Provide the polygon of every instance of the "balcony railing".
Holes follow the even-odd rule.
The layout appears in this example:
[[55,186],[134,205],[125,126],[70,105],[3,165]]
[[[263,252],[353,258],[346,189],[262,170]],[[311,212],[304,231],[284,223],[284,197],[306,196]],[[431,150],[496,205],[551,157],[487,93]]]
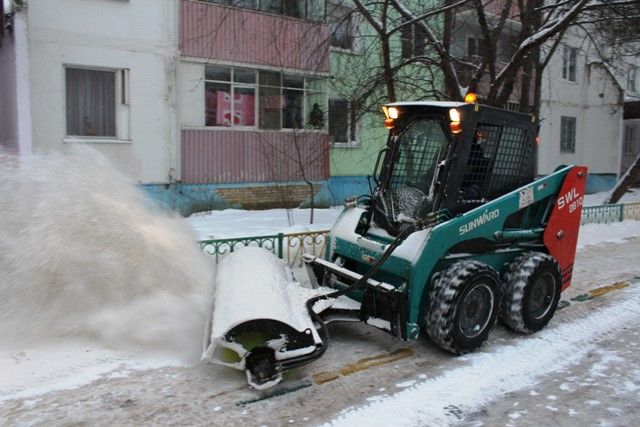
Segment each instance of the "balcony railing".
[[264,65],[281,69],[290,69],[321,73],[329,73],[330,28],[325,23],[301,19],[293,19],[288,16],[280,16],[253,10],[224,6],[208,2],[189,0],[180,0],[180,46],[182,55],[192,57],[246,64]]

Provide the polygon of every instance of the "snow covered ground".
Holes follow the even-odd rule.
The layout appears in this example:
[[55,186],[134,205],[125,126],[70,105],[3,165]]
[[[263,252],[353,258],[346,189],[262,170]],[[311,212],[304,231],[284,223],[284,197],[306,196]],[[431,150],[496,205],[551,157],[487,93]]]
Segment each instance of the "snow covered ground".
[[[218,238],[240,237],[276,234],[282,232],[294,232],[330,229],[342,210],[341,206],[328,209],[316,209],[317,222],[308,225],[309,209],[291,209],[297,225],[289,226],[285,209],[277,209],[257,211],[223,210],[210,212],[191,216],[187,219],[201,240],[213,237]],[[581,227],[578,244],[578,249],[586,246],[610,242],[620,242],[626,238],[640,235],[640,221],[629,220],[610,224],[588,224]],[[637,196],[640,200],[640,190]],[[598,198],[603,193],[597,193]]]
[[283,209],[259,210],[250,211],[231,209],[194,214],[187,219],[200,239],[214,239],[237,237],[268,235],[280,233],[311,231],[331,228],[335,220],[342,210],[342,207],[335,207],[328,209],[314,209],[314,223],[309,225],[310,209],[292,209],[288,211],[294,224],[289,225],[287,211]]
[[[266,235],[281,233],[311,231],[331,228],[343,208],[341,205],[327,209],[314,209],[314,224],[309,224],[310,209],[277,209],[248,211],[232,209],[199,213],[190,216],[187,220],[196,233],[200,240]],[[585,196],[584,206],[590,206],[601,205],[610,192],[601,192]],[[636,188],[626,193],[622,198],[620,203],[640,202],[640,189]],[[587,227],[588,231],[594,227]],[[290,219],[293,224],[288,224]]]
[[[410,344],[396,340],[383,333],[361,324],[331,324],[332,344],[324,358],[293,372],[284,383],[299,390],[272,397],[248,390],[241,372],[209,365],[169,366],[146,369],[134,366],[104,371],[97,379],[63,367],[58,385],[13,396],[0,402],[0,424],[15,425],[53,424],[128,425],[166,424],[195,425],[340,425],[359,426],[382,425],[560,425],[635,425],[640,414],[640,306],[637,278],[640,262],[640,238],[630,238],[620,243],[591,244],[579,250],[573,284],[562,298],[571,304],[560,311],[546,330],[531,336],[518,336],[499,326],[479,352],[456,358],[442,352],[425,340]],[[366,360],[403,351],[406,357],[351,373],[344,369],[361,360]],[[583,302],[577,297],[589,290],[623,280],[632,285]],[[309,379],[322,372],[339,372],[336,380],[317,385]],[[107,360],[97,362],[97,368],[111,366],[121,360],[105,353]],[[129,353],[124,363],[132,365],[138,357]],[[54,359],[43,370],[55,371]],[[2,372],[11,372],[11,365],[3,365]],[[63,384],[63,375],[74,382]],[[47,364],[45,352],[39,358]]]
[[[610,191],[601,192],[587,195],[585,195],[584,206],[589,206],[602,205],[604,201],[610,193]],[[625,203],[636,202],[640,201],[640,188],[633,188],[623,195],[623,196],[618,203]]]
[[[525,388],[544,380],[545,364],[536,364],[541,360],[562,360],[556,364],[559,370],[581,361],[587,353],[597,349],[591,342],[596,329],[614,329],[638,323],[640,301],[636,293],[627,292],[628,297],[615,306],[546,331],[520,343],[503,337],[486,351],[445,362],[451,366],[438,377],[403,374],[406,380],[397,382],[396,392],[379,387],[370,391],[364,400],[346,400],[355,406],[350,409],[346,406],[333,423],[337,425],[373,425],[389,419],[387,414],[402,412],[408,414],[402,419],[409,425],[423,424],[433,420],[438,424],[451,422],[451,404],[467,415],[487,404],[487,400],[513,389]],[[215,368],[211,372],[198,365],[186,365],[175,357],[155,353],[117,350],[91,340],[58,340],[22,349],[0,350],[0,409],[4,403],[13,415],[12,420],[29,419],[28,415],[37,406],[34,402],[46,401],[62,393],[84,392],[93,384],[109,384],[117,380],[139,381],[150,373],[182,372],[186,368],[192,376],[199,372],[227,388],[213,392],[233,395],[229,390],[245,388],[244,379],[236,374]],[[640,221],[627,221],[608,225],[588,225],[581,228],[576,280],[599,275],[613,281],[621,278],[615,271],[632,268],[640,262],[640,258],[633,261],[640,235]],[[203,238],[202,233],[240,232],[246,236],[252,230],[259,235],[290,230],[285,212],[281,210],[244,212],[235,210],[218,212],[187,219]],[[369,342],[378,331],[356,328],[355,332],[348,330],[348,341],[341,344],[338,331],[338,353],[311,365],[312,372],[332,367],[359,354],[364,356],[381,351]],[[594,270],[593,264],[580,259],[582,253],[598,253],[600,258],[608,258],[612,271],[604,276]],[[328,209],[315,212],[323,223],[311,227],[330,227],[341,209]],[[454,386],[467,378],[475,378],[483,372],[493,372],[494,380],[477,382],[473,387],[461,388]],[[300,223],[295,230],[306,229],[302,223],[309,211],[294,210]],[[586,290],[577,282],[568,292],[567,297]],[[640,378],[625,378],[628,388],[634,390]],[[426,393],[433,396],[429,405],[419,398]],[[382,347],[395,348],[403,343],[394,341]],[[547,346],[549,350],[541,354],[534,349]],[[386,337],[377,337],[373,343],[386,342]],[[523,358],[520,362],[511,364],[505,361]],[[315,423],[329,419],[315,416]],[[250,229],[245,224],[261,224]],[[617,256],[617,248],[627,248]]]
[[[514,387],[522,387],[544,373],[546,368],[532,367],[525,378],[518,375],[518,364],[512,365],[502,362],[525,355],[546,342],[552,341],[559,344],[538,357],[557,357],[560,353],[562,360],[561,367],[577,361],[587,350],[569,350],[583,348],[591,338],[593,321],[616,328],[640,315],[635,308],[640,305],[634,293],[616,308],[588,318],[580,323],[563,326],[543,333],[516,347],[508,345],[495,351],[459,358],[458,363],[465,360],[474,362],[454,372],[425,382],[416,377],[408,382],[415,387],[397,393],[382,393],[382,397],[371,399],[363,409],[348,409],[334,422],[341,425],[359,419],[384,420],[382,414],[402,410],[411,413],[406,420],[408,424],[421,424],[429,419],[444,421],[448,419],[442,408],[447,399],[467,402],[468,408],[484,404],[486,400],[476,387],[458,390],[451,386],[464,378],[482,371],[497,371],[506,369],[504,380],[486,383],[480,389],[492,396]],[[59,340],[20,350],[0,351],[0,403],[20,399],[28,406],[30,401],[63,390],[82,388],[96,381],[107,381],[162,367],[185,366],[181,361],[174,357],[142,352],[115,350],[99,342],[70,340]],[[266,234],[289,230],[285,212],[281,210],[266,211],[224,211],[190,218],[189,223],[200,233],[242,232],[244,236],[250,231],[246,224],[254,223],[253,231]],[[629,238],[640,235],[640,221],[627,221],[609,225],[590,224],[580,230],[579,253],[586,250],[602,250],[605,255],[607,244],[627,244]],[[321,227],[330,227],[340,209],[328,209],[315,212],[322,221]],[[427,390],[441,390],[431,406],[411,404]],[[308,215],[308,211],[295,210],[295,215],[300,221]],[[625,260],[609,259],[614,269]],[[237,378],[237,386],[244,386],[242,378]],[[526,358],[521,363],[536,363]],[[299,224],[297,230],[307,227]],[[618,313],[627,313],[626,317]]]

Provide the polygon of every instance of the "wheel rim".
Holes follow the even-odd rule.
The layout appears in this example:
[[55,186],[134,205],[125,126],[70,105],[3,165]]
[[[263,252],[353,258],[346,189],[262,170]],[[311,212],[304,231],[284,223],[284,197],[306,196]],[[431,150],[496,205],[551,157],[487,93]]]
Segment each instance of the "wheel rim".
[[490,287],[484,283],[478,283],[466,294],[459,307],[459,324],[460,330],[465,337],[470,338],[474,338],[483,332],[490,321],[493,312],[494,300],[494,294]]
[[541,319],[550,311],[555,297],[555,279],[551,273],[546,272],[535,278],[531,284],[526,308],[531,317],[535,319]]

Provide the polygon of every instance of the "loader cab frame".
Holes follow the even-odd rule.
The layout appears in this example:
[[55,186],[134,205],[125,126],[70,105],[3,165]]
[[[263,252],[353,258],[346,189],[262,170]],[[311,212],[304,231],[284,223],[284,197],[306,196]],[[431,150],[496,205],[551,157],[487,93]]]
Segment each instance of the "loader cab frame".
[[392,235],[396,235],[409,223],[418,220],[446,218],[463,213],[534,180],[534,170],[536,123],[532,116],[480,105],[451,102],[414,102],[387,104],[387,108],[394,107],[396,119],[386,122],[390,130],[386,147],[380,154],[384,156],[373,196],[373,220]]

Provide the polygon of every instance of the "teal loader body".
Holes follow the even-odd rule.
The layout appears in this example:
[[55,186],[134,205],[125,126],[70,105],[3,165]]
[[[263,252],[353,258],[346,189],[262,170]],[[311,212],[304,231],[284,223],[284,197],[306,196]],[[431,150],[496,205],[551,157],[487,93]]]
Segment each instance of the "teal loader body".
[[[521,333],[533,333],[545,327],[554,315],[562,292],[571,282],[587,173],[585,166],[562,166],[549,176],[535,178],[536,120],[529,115],[476,104],[452,102],[406,102],[386,105],[383,109],[390,132],[386,147],[380,152],[371,179],[371,193],[349,200],[329,234],[325,258],[304,254],[315,295],[306,300],[305,307],[290,307],[300,292],[283,284],[272,288],[280,294],[283,307],[278,317],[258,317],[234,324],[211,339],[211,354],[215,355],[215,342],[239,353],[235,360],[226,363],[247,371],[250,384],[258,388],[277,383],[285,370],[313,361],[326,351],[329,335],[326,323],[333,321],[361,321],[403,340],[414,340],[424,333],[437,346],[456,355],[470,352],[484,344],[499,317],[508,328]],[[262,344],[239,347],[243,336],[254,337],[258,332],[265,337]],[[231,282],[217,290],[231,290],[240,285]]]
[[[403,245],[381,267],[379,273],[374,277],[393,285],[399,291],[406,295],[407,302],[406,325],[408,339],[416,339],[424,325],[424,310],[430,284],[434,274],[456,262],[468,259],[478,260],[490,266],[501,275],[511,261],[524,252],[543,247],[542,240],[545,223],[567,174],[573,167],[562,167],[552,174],[453,218],[441,222],[426,230],[416,232],[421,236],[411,241],[412,246],[403,251]],[[356,267],[355,271],[364,274],[372,262],[379,257],[394,238],[374,233],[357,234],[355,229],[364,211],[357,207],[347,207],[338,219],[329,236],[326,259],[338,259]],[[463,243],[474,239],[486,239],[498,244],[495,249],[480,254],[455,250]],[[507,219],[512,213],[520,211],[524,194],[532,196],[524,210],[523,219],[518,228],[508,226]],[[339,288],[348,286],[337,279],[333,285]],[[359,301],[362,295],[356,292],[350,295]]]

